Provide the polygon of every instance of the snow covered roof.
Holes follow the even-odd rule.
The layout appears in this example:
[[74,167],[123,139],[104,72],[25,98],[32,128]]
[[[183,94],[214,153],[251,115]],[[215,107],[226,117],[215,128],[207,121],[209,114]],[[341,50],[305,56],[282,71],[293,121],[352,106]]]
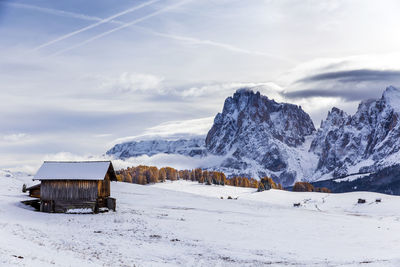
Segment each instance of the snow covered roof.
[[109,171],[111,181],[112,180],[116,180],[116,177],[111,161],[82,161],[78,162],[64,161],[45,161],[40,168],[32,180],[103,180]]

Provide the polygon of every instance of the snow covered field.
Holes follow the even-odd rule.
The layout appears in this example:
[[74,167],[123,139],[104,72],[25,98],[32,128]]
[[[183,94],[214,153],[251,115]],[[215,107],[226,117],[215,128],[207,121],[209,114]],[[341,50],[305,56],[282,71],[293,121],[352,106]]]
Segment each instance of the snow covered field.
[[[274,190],[256,193],[254,189],[202,185],[193,182],[179,181],[147,186],[112,182],[112,196],[117,198],[117,211],[95,215],[89,214],[49,214],[36,212],[19,203],[27,196],[21,193],[22,184],[31,180],[23,177],[0,177],[0,266],[203,266],[385,266],[400,266],[400,197],[364,192],[340,194],[308,193],[297,193]],[[366,204],[356,204],[359,197],[367,200]],[[300,202],[302,207],[296,208],[292,204]],[[375,203],[375,198],[381,198],[382,203]],[[227,199],[228,195],[237,199]]]

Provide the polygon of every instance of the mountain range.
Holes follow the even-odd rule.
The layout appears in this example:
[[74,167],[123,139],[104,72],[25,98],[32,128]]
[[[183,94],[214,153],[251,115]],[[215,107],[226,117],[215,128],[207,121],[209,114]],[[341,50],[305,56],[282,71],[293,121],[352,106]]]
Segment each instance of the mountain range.
[[312,182],[329,179],[341,178],[358,173],[371,174],[397,164],[399,158],[400,140],[400,90],[390,85],[383,93],[381,98],[362,101],[354,115],[350,115],[334,106],[317,130],[309,115],[299,106],[287,103],[279,103],[248,88],[237,90],[234,95],[226,99],[221,113],[216,114],[212,127],[205,138],[170,140],[133,141],[115,145],[105,154],[122,159],[144,155],[152,156],[159,153],[178,154],[193,157],[219,156],[221,160],[216,161],[214,165],[202,166],[203,168],[223,171],[230,176],[241,175],[256,177],[269,176],[288,187],[297,181],[307,181]]

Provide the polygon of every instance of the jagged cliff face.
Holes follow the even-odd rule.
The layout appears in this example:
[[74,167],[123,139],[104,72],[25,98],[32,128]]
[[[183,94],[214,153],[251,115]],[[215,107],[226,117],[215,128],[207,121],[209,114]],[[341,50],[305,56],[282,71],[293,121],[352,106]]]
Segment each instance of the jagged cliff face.
[[356,113],[352,116],[347,115],[346,113],[336,108],[329,112],[326,120],[322,122],[321,126],[317,133],[315,138],[311,144],[310,151],[318,155],[319,159],[315,176],[332,172],[333,177],[344,175],[351,173],[358,172],[369,168],[387,163],[391,160],[389,157],[399,151],[400,145],[400,126],[398,122],[400,105],[400,91],[393,87],[388,87],[379,100],[369,100],[361,102]]
[[218,113],[215,118],[214,123],[206,138],[206,145],[208,150],[216,154],[223,154],[230,150],[232,146],[237,140],[238,136],[244,133],[249,136],[253,133],[258,132],[263,134],[267,133],[269,137],[275,138],[289,146],[295,147],[304,143],[305,137],[311,135],[315,130],[313,123],[308,114],[304,112],[301,108],[295,105],[283,103],[278,103],[265,96],[261,96],[259,92],[255,93],[251,90],[247,89],[237,90],[233,97],[228,97],[225,101],[222,113]]
[[243,89],[236,92],[232,97],[226,98],[222,113],[218,113],[215,118],[214,123],[206,138],[206,145],[208,152],[218,155],[227,155],[227,159],[223,162],[222,167],[236,169],[242,174],[251,174],[259,176],[268,175],[285,184],[291,184],[299,173],[298,166],[291,166],[289,159],[297,148],[303,145],[307,137],[313,134],[315,128],[309,115],[298,106],[284,103],[278,103],[250,90]]

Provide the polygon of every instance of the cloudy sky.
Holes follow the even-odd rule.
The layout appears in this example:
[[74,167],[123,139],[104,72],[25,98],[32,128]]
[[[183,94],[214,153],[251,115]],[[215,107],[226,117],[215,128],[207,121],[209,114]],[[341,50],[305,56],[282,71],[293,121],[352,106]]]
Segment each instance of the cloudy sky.
[[34,168],[44,159],[62,158],[66,155],[101,155],[115,143],[130,138],[149,138],[154,135],[165,137],[172,135],[204,134],[211,125],[213,117],[221,110],[225,98],[241,87],[255,87],[272,99],[299,104],[311,115],[317,128],[331,107],[336,106],[350,113],[354,112],[360,99],[379,97],[388,84],[400,86],[400,15],[400,2],[395,0],[370,1],[272,0],[129,0],[113,1],[106,0],[78,1],[24,0],[8,1],[0,0],[0,161],[0,168],[21,169]]

